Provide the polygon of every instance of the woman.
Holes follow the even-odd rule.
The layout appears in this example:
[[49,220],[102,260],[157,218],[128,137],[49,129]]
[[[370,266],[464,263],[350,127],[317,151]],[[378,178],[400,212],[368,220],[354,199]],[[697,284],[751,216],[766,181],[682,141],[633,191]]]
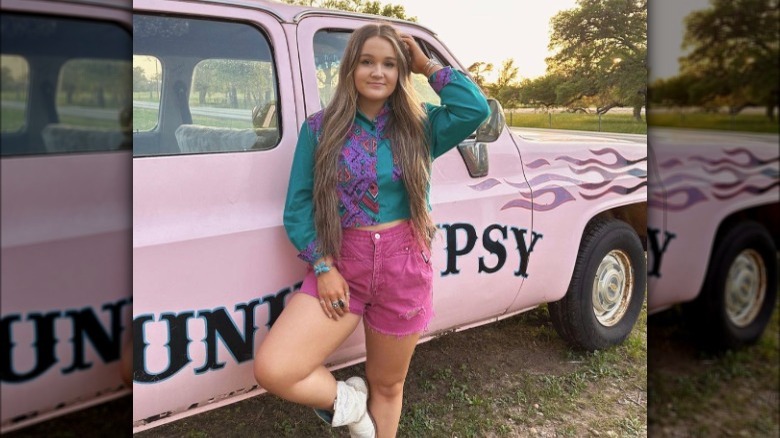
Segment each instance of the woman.
[[[435,230],[428,201],[431,161],[452,148],[470,134],[489,116],[488,104],[476,86],[464,75],[427,58],[411,36],[400,34],[389,24],[379,23],[356,29],[348,43],[340,65],[339,81],[332,103],[303,123],[294,157],[284,215],[285,228],[293,244],[301,251],[298,256],[312,265],[298,294],[293,296],[259,348],[255,361],[255,377],[263,388],[285,399],[313,407],[319,416],[334,426],[348,425],[352,437],[395,437],[401,413],[403,386],[415,345],[433,315],[430,246]],[[322,363],[355,329],[363,317],[367,354],[365,367],[368,387],[359,376],[338,383]],[[442,106],[420,105],[412,86],[411,73],[425,74],[442,99]]]

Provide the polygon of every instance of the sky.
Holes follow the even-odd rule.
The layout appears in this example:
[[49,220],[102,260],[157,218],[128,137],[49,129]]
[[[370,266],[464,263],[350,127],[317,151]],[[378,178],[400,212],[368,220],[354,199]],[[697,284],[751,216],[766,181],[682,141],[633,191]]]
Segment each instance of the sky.
[[[546,72],[545,58],[552,55],[547,48],[550,35],[550,20],[558,11],[576,8],[576,0],[519,1],[515,0],[477,0],[458,2],[435,0],[379,0],[384,4],[390,3],[403,5],[408,15],[417,16],[418,22],[433,30],[461,62],[466,67],[477,61],[491,62],[497,70],[505,59],[514,58],[521,79],[543,76]],[[648,21],[650,68],[650,80],[674,76],[679,72],[678,58],[683,55],[681,45],[684,32],[683,18],[694,10],[705,9],[709,4],[709,0],[650,0],[649,4]]]
[[[494,63],[494,74],[487,77],[489,81],[495,80],[495,76],[504,60],[513,58],[518,69],[519,79],[542,77],[546,72],[545,58],[553,55],[548,49],[550,34],[550,19],[558,12],[576,7],[576,0],[547,0],[543,2],[526,0],[476,0],[460,2],[452,2],[448,0],[379,0],[383,4],[394,4],[403,5],[408,15],[417,17],[419,23],[434,31],[465,68],[478,61]],[[683,20],[691,11],[707,8],[710,0],[653,0],[648,2],[650,81],[675,75],[679,72],[678,58],[683,55],[681,47],[684,30]]]
[[519,79],[540,77],[546,73],[545,58],[551,55],[547,48],[550,35],[549,21],[557,12],[576,7],[576,0],[519,1],[515,0],[476,0],[457,2],[438,0],[380,0],[382,4],[394,4],[403,5],[408,15],[417,17],[419,23],[434,31],[465,68],[478,61],[493,63],[495,70],[499,70],[503,61],[512,57],[519,70]]
[[679,71],[679,64],[678,60],[684,53],[681,47],[684,31],[684,17],[694,10],[708,9],[709,0],[653,0],[648,2],[648,34],[649,62],[650,68],[648,80],[652,83],[655,79],[675,76]]

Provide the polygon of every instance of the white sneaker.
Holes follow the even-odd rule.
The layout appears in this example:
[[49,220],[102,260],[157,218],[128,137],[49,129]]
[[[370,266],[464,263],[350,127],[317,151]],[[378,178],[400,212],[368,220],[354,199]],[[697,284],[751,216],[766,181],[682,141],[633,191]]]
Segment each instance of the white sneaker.
[[[367,408],[368,388],[364,380],[359,377],[352,377],[343,383],[358,395],[357,400],[365,400],[358,410],[353,412],[354,416],[358,416],[357,420],[346,423],[352,438],[376,438],[376,428],[372,418],[371,418]],[[337,424],[334,417],[334,426]],[[338,396],[336,404],[338,405]]]

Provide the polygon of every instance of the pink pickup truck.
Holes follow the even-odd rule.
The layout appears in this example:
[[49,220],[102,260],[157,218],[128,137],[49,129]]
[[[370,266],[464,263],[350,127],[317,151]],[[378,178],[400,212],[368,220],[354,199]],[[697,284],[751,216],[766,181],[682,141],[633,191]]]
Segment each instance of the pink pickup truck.
[[[321,109],[332,97],[338,65],[350,32],[376,17],[262,1],[222,0],[199,2],[168,0],[135,0],[133,7],[133,266],[134,430],[139,431],[261,393],[251,376],[254,351],[301,282],[307,269],[286,237],[281,219],[287,181],[298,131],[307,116]],[[576,346],[592,350],[620,343],[630,333],[644,302],[646,279],[645,259],[647,188],[647,153],[645,137],[620,142],[603,136],[573,141],[565,136],[544,141],[524,138],[506,129],[500,105],[492,101],[492,117],[469,139],[433,163],[431,201],[439,234],[433,245],[435,318],[423,340],[505,318],[546,303],[561,335]],[[394,21],[399,28],[415,37],[425,52],[443,64],[463,71],[463,66],[431,30],[417,23]],[[360,328],[327,362],[335,369],[365,360]],[[424,101],[439,103],[424,77],[417,78],[417,90]]]
[[778,269],[777,250],[780,245],[780,158],[777,134],[756,134],[653,128],[650,135],[651,159],[648,223],[648,312],[655,313],[681,303],[692,328],[698,332],[703,347],[717,349],[739,347],[756,341],[764,331],[776,306]]

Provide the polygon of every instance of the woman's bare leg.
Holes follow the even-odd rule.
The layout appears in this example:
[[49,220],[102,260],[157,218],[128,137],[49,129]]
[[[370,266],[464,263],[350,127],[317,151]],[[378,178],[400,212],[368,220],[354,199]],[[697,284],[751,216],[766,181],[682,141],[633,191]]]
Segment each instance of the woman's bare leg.
[[258,349],[254,362],[255,377],[262,387],[270,392],[290,401],[321,409],[332,409],[336,393],[336,381],[332,375],[323,365],[326,358],[341,345],[354,330],[360,321],[360,317],[351,313],[347,313],[336,321],[326,317],[317,298],[298,292],[293,296]]
[[420,335],[415,334],[399,338],[396,336],[379,334],[367,327],[365,328],[367,354],[366,371],[369,387],[369,411],[375,420],[377,428],[377,438],[391,438],[396,436],[402,408],[403,390],[404,383],[415,347]]

